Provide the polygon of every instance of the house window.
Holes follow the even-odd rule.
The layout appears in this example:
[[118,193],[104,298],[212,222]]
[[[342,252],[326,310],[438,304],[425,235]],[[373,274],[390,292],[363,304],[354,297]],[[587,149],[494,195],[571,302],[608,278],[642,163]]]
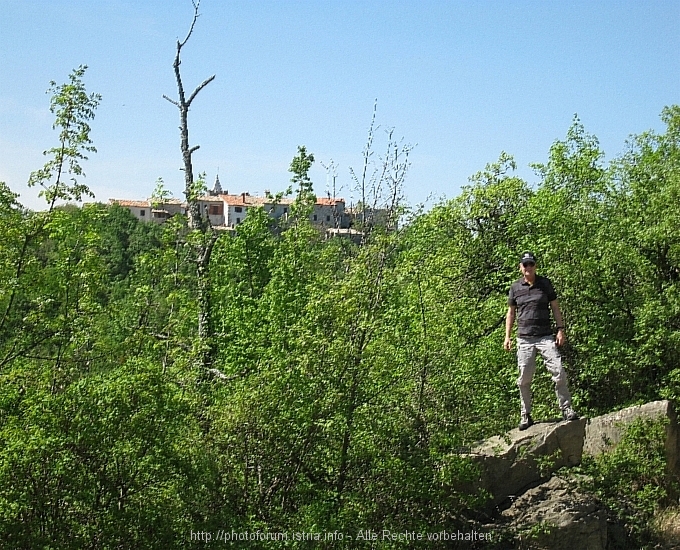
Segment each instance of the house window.
[[313,221],[317,221],[317,216],[316,213],[313,217]]
[[145,210],[141,209],[143,210],[140,210],[140,216],[143,216],[141,217],[145,216]]
[[284,214],[287,213],[287,208],[284,208],[283,211]]
[[238,213],[242,212],[242,207],[238,206],[235,207],[235,212],[240,212]]
[[326,221],[329,222],[330,222],[330,215],[327,215],[326,217]]
[[241,220],[238,216],[236,219],[236,224],[240,224]]
[[218,204],[214,205],[210,205],[209,210],[209,215],[215,215],[213,216],[222,215],[222,205]]

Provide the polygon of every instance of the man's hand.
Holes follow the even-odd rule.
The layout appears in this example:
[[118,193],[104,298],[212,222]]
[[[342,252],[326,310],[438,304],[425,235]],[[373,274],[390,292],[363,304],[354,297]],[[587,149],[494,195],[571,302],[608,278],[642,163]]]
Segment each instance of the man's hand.
[[566,342],[566,335],[564,329],[559,329],[556,336],[556,344],[558,347],[564,345]]
[[510,336],[512,332],[512,328],[514,323],[515,317],[516,306],[510,305],[507,312],[506,317],[505,338],[503,346],[506,351],[510,351],[512,348],[512,342]]

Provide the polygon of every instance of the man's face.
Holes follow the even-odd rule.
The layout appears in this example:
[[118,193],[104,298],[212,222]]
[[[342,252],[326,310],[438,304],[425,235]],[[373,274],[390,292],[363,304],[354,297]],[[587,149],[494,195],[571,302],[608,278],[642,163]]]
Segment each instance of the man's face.
[[519,267],[521,272],[526,279],[532,280],[535,276],[535,271],[536,267],[535,262],[526,261],[526,262],[520,263]]

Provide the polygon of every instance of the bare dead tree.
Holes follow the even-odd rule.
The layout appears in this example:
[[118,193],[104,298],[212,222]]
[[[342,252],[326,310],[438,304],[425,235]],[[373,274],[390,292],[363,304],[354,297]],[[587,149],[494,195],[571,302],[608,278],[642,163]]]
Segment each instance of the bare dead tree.
[[368,133],[367,142],[362,154],[363,158],[363,163],[361,177],[357,175],[352,167],[350,167],[350,173],[357,189],[361,195],[361,222],[362,228],[366,223],[366,188],[371,185],[371,182],[375,179],[377,170],[374,168],[372,176],[368,176],[368,170],[371,163],[371,158],[373,155],[373,146],[374,134],[376,129],[375,124],[377,109],[377,98],[374,103],[374,107],[371,121]]
[[197,86],[187,99],[185,93],[180,71],[181,59],[181,51],[188,41],[192,34],[199,15],[200,0],[191,0],[194,8],[194,15],[188,33],[182,42],[178,39],[176,47],[176,54],[173,65],[178,91],[178,100],[174,100],[165,95],[162,96],[180,110],[180,124],[181,150],[183,159],[185,176],[185,192],[188,208],[189,228],[204,230],[206,225],[200,210],[197,194],[198,190],[194,180],[192,161],[192,154],[201,147],[197,145],[189,147],[188,114],[191,105],[199,92],[215,79],[215,75],[210,76]]
[[[332,199],[333,203],[333,208],[334,228],[339,228],[341,224],[340,215],[337,204],[337,192],[339,191],[337,188],[337,171],[338,165],[331,159],[327,166],[324,162],[320,162],[320,163],[327,173],[327,188],[326,190],[328,199]],[[330,184],[329,179],[332,179],[332,191],[329,185]]]
[[409,157],[414,146],[401,140],[397,140],[393,137],[394,129],[387,130],[388,142],[385,156],[380,158],[382,167],[381,176],[373,190],[374,201],[373,208],[374,213],[380,206],[378,200],[382,200],[387,212],[385,222],[388,228],[397,229],[398,221],[401,214],[400,209],[404,199],[403,190],[407,174],[411,164]]
[[192,0],[194,12],[190,28],[184,40],[177,40],[175,59],[173,65],[178,91],[178,99],[174,100],[165,95],[163,97],[178,108],[180,113],[180,143],[185,175],[185,191],[189,228],[200,231],[200,238],[192,240],[195,244],[195,260],[197,270],[198,312],[198,334],[200,349],[200,365],[209,372],[217,370],[208,368],[212,362],[214,347],[211,337],[210,324],[211,318],[209,268],[212,251],[217,238],[217,232],[211,227],[209,218],[201,213],[199,198],[204,191],[202,180],[194,181],[192,154],[201,147],[197,145],[189,146],[188,112],[199,92],[215,79],[214,74],[197,86],[187,100],[180,71],[182,48],[186,45],[192,34],[199,15],[200,0]]
[[388,128],[385,132],[387,139],[387,146],[384,156],[379,156],[377,162],[373,160],[375,132],[380,127],[376,125],[377,100],[376,99],[366,144],[362,153],[363,159],[363,165],[360,175],[350,167],[350,173],[356,189],[361,195],[361,203],[354,213],[355,220],[359,222],[362,233],[362,242],[366,242],[374,226],[378,223],[390,229],[396,229],[403,200],[403,188],[407,173],[410,167],[409,155],[413,148],[412,144],[404,143],[403,137],[400,141],[394,138],[394,128]]

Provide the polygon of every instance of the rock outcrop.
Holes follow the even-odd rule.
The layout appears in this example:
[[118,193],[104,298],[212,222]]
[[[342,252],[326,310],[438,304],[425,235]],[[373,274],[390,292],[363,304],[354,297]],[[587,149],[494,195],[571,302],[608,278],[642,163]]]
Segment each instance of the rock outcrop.
[[537,549],[556,550],[605,550],[607,546],[607,513],[594,498],[571,487],[568,481],[556,476],[540,486],[529,490],[521,496],[506,510],[502,514],[519,541],[529,543],[524,545]]
[[486,507],[490,514],[496,506],[507,500],[518,496],[541,480],[549,478],[551,473],[564,466],[574,466],[580,463],[584,439],[586,419],[571,422],[543,422],[535,424],[525,431],[512,430],[503,437],[499,436],[492,437],[472,449],[469,456],[479,469],[480,475],[476,482],[460,488],[468,492],[478,493],[482,489],[491,495]]
[[647,403],[643,405],[631,407],[605,415],[590,419],[586,426],[583,452],[593,456],[613,451],[620,442],[628,425],[638,419],[647,419],[654,420],[667,419],[665,448],[666,452],[666,464],[669,472],[676,472],[680,466],[678,459],[679,451],[679,443],[677,417],[671,403],[666,400]]
[[[515,428],[503,436],[493,437],[479,444],[467,455],[478,466],[479,475],[474,482],[458,485],[456,489],[477,494],[484,490],[489,496],[486,506],[486,513],[495,519],[495,525],[515,534],[517,547],[556,550],[577,548],[588,550],[606,550],[608,542],[607,512],[594,497],[577,489],[564,478],[550,476],[560,467],[579,465],[583,452],[594,456],[614,450],[620,442],[629,424],[638,419],[666,419],[666,464],[670,474],[680,475],[680,438],[675,411],[669,401],[657,401],[594,418],[568,422],[540,422],[521,432]],[[609,540],[616,534],[610,528]]]

